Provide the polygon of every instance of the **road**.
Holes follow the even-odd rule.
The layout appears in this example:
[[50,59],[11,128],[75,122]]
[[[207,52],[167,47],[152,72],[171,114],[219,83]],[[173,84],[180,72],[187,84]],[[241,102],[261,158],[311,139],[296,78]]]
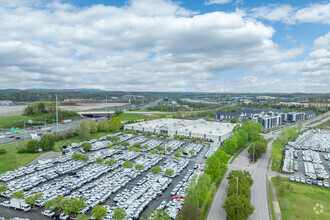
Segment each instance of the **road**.
[[[237,157],[233,163],[228,165],[228,169],[223,180],[214,196],[207,218],[207,220],[224,220],[228,217],[225,211],[222,207],[226,198],[226,193],[228,186],[228,181],[226,178],[231,170],[245,170],[250,172],[253,179],[254,183],[251,188],[251,203],[255,208],[254,213],[248,218],[255,220],[263,220],[270,219],[270,214],[268,206],[268,200],[267,181],[268,175],[272,176],[275,174],[268,171],[268,164],[270,157],[270,152],[272,141],[270,141],[267,147],[267,151],[256,163],[252,164],[249,161],[247,149],[246,149]],[[306,125],[325,116],[329,116],[330,112],[328,112],[323,115],[318,117],[310,121],[303,122],[303,128],[314,127],[330,118],[328,117],[314,124],[307,126]],[[266,139],[271,138],[275,139],[280,135],[281,130],[271,133],[265,134],[264,136]]]
[[[4,135],[6,137],[2,138],[4,136],[0,134],[0,146],[3,144],[1,143],[5,144],[13,142],[27,139],[31,139],[31,133],[33,134],[35,133],[43,135],[48,134],[50,134],[56,131],[56,123],[52,124],[50,124],[46,125],[39,129],[29,130],[31,129],[21,129],[21,133],[12,133],[9,135]],[[59,126],[58,130],[61,131],[67,131],[73,129],[74,129],[79,125],[81,121],[85,120],[88,121],[94,119],[92,118],[82,118],[84,119],[74,120],[70,123],[66,124],[59,124]],[[98,118],[98,120],[102,120],[104,119]],[[21,139],[16,139],[16,137],[18,137]],[[11,138],[10,137],[10,136],[15,136]]]

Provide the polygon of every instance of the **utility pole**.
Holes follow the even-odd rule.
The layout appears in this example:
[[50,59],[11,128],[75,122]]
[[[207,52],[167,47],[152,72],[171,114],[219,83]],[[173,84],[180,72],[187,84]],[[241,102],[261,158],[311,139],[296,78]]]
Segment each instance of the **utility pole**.
[[238,178],[240,177],[236,177],[237,181],[236,194],[237,196],[238,194]]
[[108,114],[107,101],[107,94],[106,96],[106,120],[108,118]]
[[58,110],[57,97],[57,93],[56,95],[56,131],[58,134]]
[[255,145],[253,143],[253,163],[254,161],[254,157],[255,149]]

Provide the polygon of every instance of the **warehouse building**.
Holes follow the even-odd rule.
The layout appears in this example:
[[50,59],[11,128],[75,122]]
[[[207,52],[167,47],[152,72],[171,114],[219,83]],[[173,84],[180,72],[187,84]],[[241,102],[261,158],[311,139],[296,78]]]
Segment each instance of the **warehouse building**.
[[196,138],[214,142],[215,143],[221,143],[226,139],[232,137],[232,131],[235,125],[235,124],[230,123],[210,122],[203,119],[194,120],[172,119],[168,118],[159,119],[129,124],[124,125],[124,130],[134,130],[140,132],[150,132],[154,134],[158,134],[167,135],[171,137],[175,135],[183,136],[189,138],[196,137]]

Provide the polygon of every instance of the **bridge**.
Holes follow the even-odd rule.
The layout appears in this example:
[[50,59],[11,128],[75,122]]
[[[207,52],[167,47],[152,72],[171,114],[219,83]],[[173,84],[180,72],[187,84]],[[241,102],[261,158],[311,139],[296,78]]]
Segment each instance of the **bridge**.
[[114,111],[107,111],[109,112],[103,111],[97,111],[93,112],[77,112],[80,116],[85,117],[93,117],[91,118],[105,117],[107,114],[109,118],[110,117],[114,114]]

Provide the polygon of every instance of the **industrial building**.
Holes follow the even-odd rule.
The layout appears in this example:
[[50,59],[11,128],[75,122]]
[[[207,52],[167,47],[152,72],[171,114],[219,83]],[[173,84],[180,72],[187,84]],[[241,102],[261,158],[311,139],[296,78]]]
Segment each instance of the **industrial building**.
[[232,137],[232,131],[235,125],[235,124],[230,123],[210,122],[203,119],[193,120],[174,119],[166,118],[162,118],[164,119],[159,119],[129,124],[124,125],[124,130],[134,130],[140,132],[150,132],[154,134],[159,134],[166,135],[172,137],[175,135],[183,136],[189,138],[195,137],[199,139],[207,140],[219,144],[228,138]]

